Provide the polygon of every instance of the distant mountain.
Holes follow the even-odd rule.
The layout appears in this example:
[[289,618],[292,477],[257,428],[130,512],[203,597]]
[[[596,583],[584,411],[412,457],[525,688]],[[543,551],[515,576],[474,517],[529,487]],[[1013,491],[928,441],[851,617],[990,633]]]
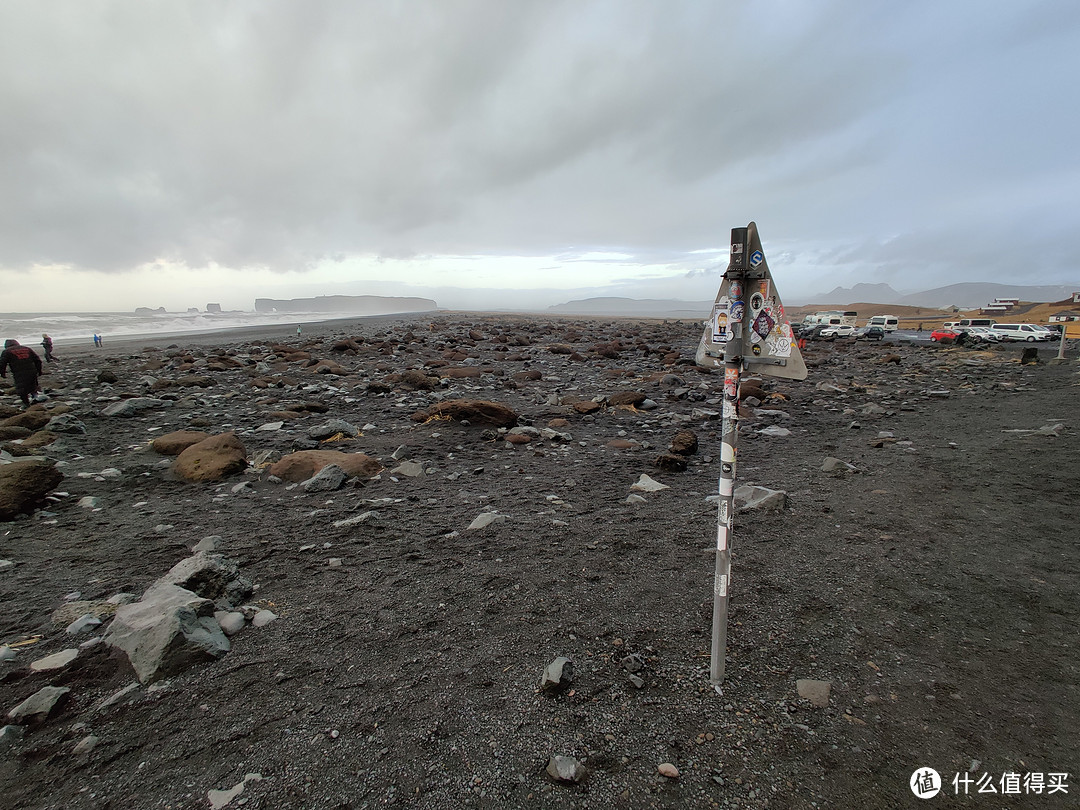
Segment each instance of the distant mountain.
[[364,295],[357,296],[341,295],[330,295],[311,298],[283,299],[285,300],[259,298],[255,299],[255,311],[261,312],[314,313],[329,313],[351,315],[378,315],[433,311],[437,309],[437,304],[434,300],[416,297],[403,297]]
[[1036,286],[1008,285],[993,283],[961,283],[903,296],[897,303],[914,306],[953,306],[967,308],[981,307],[997,298],[1017,298],[1022,301],[1042,303],[1060,301],[1070,297],[1074,291],[1080,290],[1080,286]]
[[707,318],[712,308],[712,300],[701,302],[692,302],[664,299],[637,299],[617,297],[597,297],[580,300],[575,300],[548,307],[547,311],[553,314],[588,315],[628,317],[672,318]]
[[874,284],[859,283],[850,288],[838,287],[823,295],[813,297],[809,300],[821,305],[846,306],[858,301],[919,307],[940,308],[946,307],[975,308],[981,307],[997,298],[1015,298],[1030,302],[1049,302],[1060,301],[1070,297],[1074,291],[1080,290],[1080,285],[1066,286],[1037,286],[1007,285],[995,283],[960,283],[915,293],[899,293],[886,283]]
[[831,292],[812,298],[815,303],[844,305],[856,301],[867,301],[885,304],[894,303],[899,303],[904,295],[894,290],[888,283],[857,283],[852,288],[836,287]]

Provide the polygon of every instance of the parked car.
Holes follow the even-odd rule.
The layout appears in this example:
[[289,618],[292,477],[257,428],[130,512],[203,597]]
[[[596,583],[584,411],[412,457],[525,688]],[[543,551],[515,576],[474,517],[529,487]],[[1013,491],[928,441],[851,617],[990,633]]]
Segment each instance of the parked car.
[[944,338],[948,338],[954,340],[956,339],[959,333],[950,329],[937,329],[932,332],[930,336],[931,341],[938,342]]
[[837,326],[829,326],[821,331],[820,336],[822,339],[831,340],[838,338],[854,336],[855,331],[855,327],[847,325],[839,325]]
[[999,324],[992,326],[991,331],[999,336],[1002,340],[1031,342],[1051,340],[1052,336],[1051,332],[1043,326],[1037,324],[1015,323]]
[[1000,337],[987,327],[979,327],[974,326],[963,329],[969,337],[977,342],[984,343],[995,343],[1000,342]]
[[862,339],[869,340],[882,340],[885,336],[885,330],[882,326],[874,325],[870,325],[856,331],[854,336],[858,340]]

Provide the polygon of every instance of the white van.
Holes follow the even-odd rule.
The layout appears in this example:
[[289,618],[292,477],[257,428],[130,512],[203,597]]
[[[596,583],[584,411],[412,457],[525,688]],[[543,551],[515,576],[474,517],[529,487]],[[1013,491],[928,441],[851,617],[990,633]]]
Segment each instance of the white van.
[[892,315],[876,315],[869,319],[866,326],[879,326],[883,328],[885,332],[897,331],[899,325],[898,318]]
[[1002,340],[1032,342],[1050,340],[1052,336],[1051,331],[1037,324],[1019,323],[998,323],[990,327],[991,332],[999,336]]
[[947,322],[943,323],[942,328],[945,330],[949,330],[956,331],[960,326],[960,321],[955,321],[953,322]]

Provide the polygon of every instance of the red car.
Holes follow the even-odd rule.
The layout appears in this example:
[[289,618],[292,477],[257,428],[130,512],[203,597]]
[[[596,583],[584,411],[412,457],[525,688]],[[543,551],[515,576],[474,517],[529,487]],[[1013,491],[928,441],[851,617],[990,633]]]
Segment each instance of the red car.
[[930,336],[930,339],[935,342],[939,341],[943,338],[948,338],[955,339],[958,335],[958,333],[947,329],[939,329],[933,331]]

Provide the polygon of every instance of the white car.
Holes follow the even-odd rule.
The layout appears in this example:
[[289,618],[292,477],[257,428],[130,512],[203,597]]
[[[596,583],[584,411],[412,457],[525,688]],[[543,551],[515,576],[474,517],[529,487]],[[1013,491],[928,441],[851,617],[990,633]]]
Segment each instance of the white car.
[[978,342],[998,342],[1002,339],[996,334],[988,327],[979,327],[973,326],[963,328],[964,331]]
[[1047,341],[1051,339],[1051,331],[1037,324],[1015,323],[1009,323],[1003,324],[999,323],[991,327],[991,331],[1005,341],[1022,341],[1026,342]]
[[854,336],[856,329],[854,326],[846,325],[841,325],[837,326],[831,326],[821,331],[820,336],[823,339],[830,340],[842,337],[850,337]]

